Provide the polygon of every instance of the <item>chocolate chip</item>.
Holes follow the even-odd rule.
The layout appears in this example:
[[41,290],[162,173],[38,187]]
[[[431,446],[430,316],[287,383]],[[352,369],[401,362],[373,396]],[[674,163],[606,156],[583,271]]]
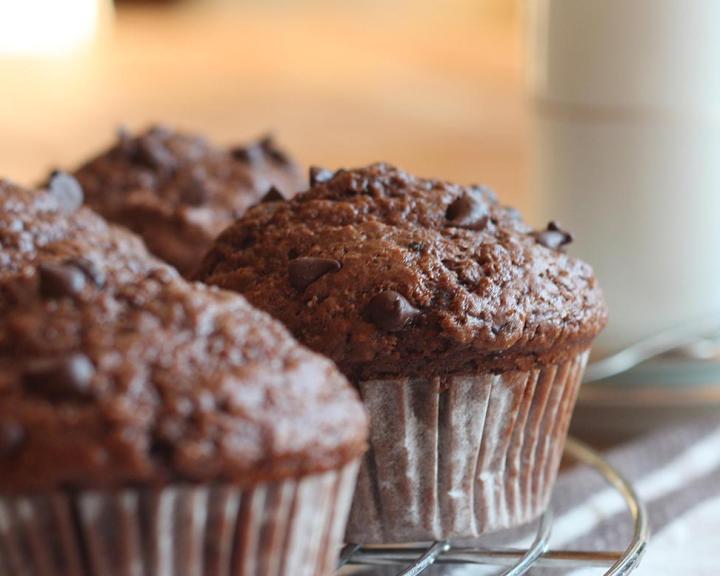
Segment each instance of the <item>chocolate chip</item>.
[[156,124],[151,126],[147,133],[149,137],[158,139],[165,140],[169,139],[172,135],[172,130],[168,127],[164,125],[160,124]]
[[176,179],[179,189],[181,202],[191,206],[199,206],[207,202],[209,195],[209,191],[207,187],[207,173],[201,166],[197,166],[178,172]]
[[166,173],[172,173],[177,167],[177,161],[173,155],[159,139],[153,136],[154,132],[150,133],[137,140],[135,154],[135,160],[151,169]]
[[260,203],[280,202],[284,202],[286,199],[277,187],[271,186],[263,197],[260,201]]
[[373,297],[365,307],[365,313],[370,321],[380,328],[389,331],[393,332],[402,330],[412,318],[419,314],[420,311],[414,307],[400,294],[391,290],[386,290]]
[[175,270],[168,267],[160,267],[152,269],[147,272],[145,277],[149,280],[162,284],[167,284],[173,281],[177,276],[177,274]]
[[26,367],[23,377],[23,382],[28,391],[52,400],[88,400],[92,395],[91,383],[96,370],[88,357],[80,353],[75,353],[65,357],[36,360]]
[[425,251],[424,250],[424,243],[422,242],[413,241],[408,244],[408,248],[409,248],[414,251],[421,252]]
[[132,136],[129,130],[125,125],[122,124],[117,126],[116,131],[116,138],[118,142],[122,144],[126,142],[132,138]]
[[486,227],[489,219],[488,214],[487,205],[471,193],[464,193],[448,205],[446,212],[446,217],[451,225],[480,231]]
[[105,272],[92,261],[85,258],[72,258],[64,261],[64,264],[81,270],[89,280],[99,287],[104,286],[106,279]]
[[16,451],[22,444],[26,437],[26,432],[22,425],[14,421],[7,421],[3,422],[0,422],[0,455],[9,455]]
[[332,171],[327,169],[315,166],[311,166],[309,173],[309,180],[310,186],[314,186],[320,183],[326,182],[332,179],[334,175]]
[[39,291],[42,297],[49,299],[61,298],[74,296],[82,292],[86,283],[86,277],[82,270],[70,264],[41,263],[37,268]]
[[161,432],[158,430],[158,435],[152,442],[150,446],[150,454],[153,459],[157,461],[169,464],[172,462],[175,449],[175,442],[160,436]]
[[269,135],[262,138],[259,142],[260,148],[271,158],[275,161],[281,164],[289,164],[290,161],[287,155],[281,150],[277,146],[272,136]]
[[561,229],[555,221],[549,222],[546,230],[541,231],[537,231],[532,234],[538,243],[548,248],[557,250],[570,243],[573,241],[573,236],[568,232]]
[[56,170],[52,172],[49,182],[48,187],[50,194],[56,198],[62,211],[66,213],[72,213],[78,210],[82,205],[84,200],[84,196],[82,188],[76,179],[71,175],[65,172]]
[[234,147],[229,151],[232,157],[237,160],[248,163],[254,163],[260,159],[263,151],[254,144],[251,145]]
[[135,150],[135,144],[133,140],[131,132],[123,125],[121,125],[116,128],[117,149],[125,154],[130,155],[134,154]]
[[245,147],[235,147],[230,150],[230,154],[234,159],[247,162],[250,161],[251,158],[249,150]]
[[296,289],[301,291],[327,273],[340,271],[341,267],[340,262],[334,259],[317,257],[301,257],[290,261],[288,265],[289,277],[290,284]]
[[206,186],[203,184],[199,183],[194,185],[188,185],[183,188],[181,194],[182,201],[189,206],[199,206],[205,203],[208,198],[208,194]]

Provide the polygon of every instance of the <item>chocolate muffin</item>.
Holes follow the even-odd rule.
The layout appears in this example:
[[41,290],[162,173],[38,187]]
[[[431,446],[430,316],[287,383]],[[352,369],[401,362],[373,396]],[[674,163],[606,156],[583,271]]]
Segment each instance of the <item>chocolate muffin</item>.
[[591,343],[606,322],[606,307],[591,268],[562,250],[572,237],[555,223],[540,231],[528,227],[514,209],[503,207],[488,189],[414,177],[389,165],[379,164],[355,170],[311,171],[311,189],[288,201],[262,204],[251,209],[220,236],[200,267],[199,279],[244,294],[251,303],[279,317],[301,342],[333,359],[359,389],[371,417],[370,449],[362,467],[347,535],[351,542],[413,541],[468,537],[524,523],[536,517],[546,506],[559,463],[572,410]]
[[176,132],[160,127],[153,127],[133,137],[122,129],[112,147],[76,170],[75,175],[84,189],[87,204],[110,221],[128,227],[142,237],[152,253],[174,266],[185,276],[193,271],[215,237],[248,207],[267,195],[269,199],[291,195],[302,187],[299,171],[290,158],[268,137],[241,147],[223,149],[212,146],[199,136]]
[[49,289],[42,263],[21,290],[10,290],[0,298],[0,551],[1,571],[14,574],[300,574],[311,576],[332,574],[350,505],[359,458],[365,449],[367,422],[356,393],[330,362],[298,345],[278,322],[249,306],[241,296],[187,283],[166,269],[157,269],[131,283],[84,283],[80,289]]
[[75,261],[80,267],[85,266],[90,274],[95,273],[89,268],[101,266],[104,274],[116,276],[118,281],[131,279],[138,273],[162,266],[158,260],[150,256],[141,240],[130,232],[110,225],[95,213],[83,206],[83,191],[73,177],[64,173],[57,173],[50,179],[47,190],[28,190],[5,180],[0,180],[0,280],[22,274],[25,268],[39,261]]

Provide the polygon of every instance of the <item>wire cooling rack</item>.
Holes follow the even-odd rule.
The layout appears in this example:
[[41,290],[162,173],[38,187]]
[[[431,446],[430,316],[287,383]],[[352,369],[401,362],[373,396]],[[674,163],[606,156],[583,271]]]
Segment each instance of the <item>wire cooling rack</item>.
[[592,467],[623,497],[633,522],[633,536],[623,551],[589,551],[575,550],[551,551],[548,544],[552,530],[553,514],[549,509],[540,519],[534,541],[527,549],[509,548],[465,547],[453,546],[449,542],[439,541],[424,545],[398,545],[364,546],[349,544],[343,548],[339,566],[354,565],[398,566],[397,576],[416,576],[422,574],[431,566],[437,564],[455,564],[497,566],[504,570],[499,573],[503,576],[519,576],[534,567],[553,568],[560,570],[591,567],[605,568],[604,576],[621,576],[629,574],[637,567],[649,539],[649,532],[645,508],[630,483],[598,453],[582,442],[569,437],[564,453],[574,460]]

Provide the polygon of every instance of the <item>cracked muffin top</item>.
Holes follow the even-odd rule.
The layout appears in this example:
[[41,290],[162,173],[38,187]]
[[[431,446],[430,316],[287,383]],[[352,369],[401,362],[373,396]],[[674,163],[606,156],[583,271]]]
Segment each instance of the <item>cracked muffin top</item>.
[[493,193],[484,188],[415,177],[385,163],[339,172],[311,169],[311,189],[290,199],[264,203],[250,209],[218,238],[201,265],[197,279],[244,294],[251,303],[280,319],[303,344],[332,358],[349,378],[357,381],[392,376],[423,376],[482,371],[526,370],[541,364],[557,363],[587,348],[605,323],[607,314],[602,294],[589,265],[563,252],[572,237],[553,221],[544,230],[535,230],[524,223],[517,211],[499,204]]
[[126,226],[141,236],[152,253],[174,266],[185,276],[194,270],[216,236],[250,206],[268,194],[272,197],[290,196],[303,186],[296,164],[268,137],[245,145],[227,149],[213,146],[202,137],[154,126],[134,136],[121,129],[115,144],[77,169],[74,174],[83,187],[88,205],[110,221]]
[[363,453],[368,424],[356,393],[330,361],[300,346],[277,321],[248,305],[243,297],[210,287],[186,283],[167,267],[157,268],[129,283],[97,282],[72,263],[38,263],[29,274],[5,280],[9,288],[0,298],[0,493],[24,493],[62,488],[109,488],[177,482],[225,482],[244,485],[338,468]]

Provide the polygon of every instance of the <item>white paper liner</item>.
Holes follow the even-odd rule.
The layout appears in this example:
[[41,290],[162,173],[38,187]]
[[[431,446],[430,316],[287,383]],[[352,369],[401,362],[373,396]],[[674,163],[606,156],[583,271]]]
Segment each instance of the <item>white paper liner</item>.
[[0,497],[0,575],[9,576],[322,576],[334,573],[353,492],[358,465],[356,461],[337,471],[263,484],[246,490],[227,485],[207,486],[177,486],[160,489],[128,489],[120,491],[86,491],[72,494],[61,492],[25,497]]
[[381,543],[419,541],[472,537],[526,523],[540,515],[547,505],[560,462],[571,415],[588,355],[587,351],[562,364],[547,366],[527,372],[454,376],[442,378],[363,381],[358,387],[371,417],[370,449],[362,463],[346,535],[346,541],[357,543]]

